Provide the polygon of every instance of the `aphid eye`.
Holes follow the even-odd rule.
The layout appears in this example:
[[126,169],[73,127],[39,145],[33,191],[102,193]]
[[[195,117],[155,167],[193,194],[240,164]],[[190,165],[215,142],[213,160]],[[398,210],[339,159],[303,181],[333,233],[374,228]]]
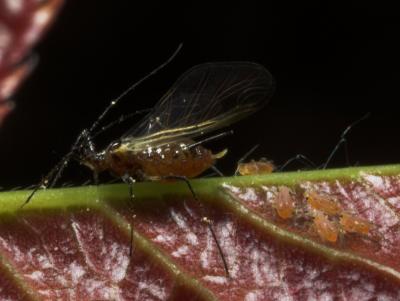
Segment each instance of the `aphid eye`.
[[110,144],[107,149],[109,150],[107,151],[112,151],[120,147],[121,145],[121,143],[119,142],[115,142],[111,144]]

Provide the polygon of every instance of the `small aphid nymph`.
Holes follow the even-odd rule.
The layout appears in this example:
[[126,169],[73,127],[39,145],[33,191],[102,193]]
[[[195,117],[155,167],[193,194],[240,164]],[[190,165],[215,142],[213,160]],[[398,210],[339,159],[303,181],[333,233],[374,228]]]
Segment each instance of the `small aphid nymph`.
[[295,208],[295,202],[291,194],[291,192],[289,188],[285,186],[280,186],[274,200],[273,201],[273,207],[276,211],[279,217],[285,220],[292,218],[294,214]]
[[313,222],[315,229],[320,237],[323,241],[327,241],[332,243],[336,243],[338,239],[339,231],[338,225],[334,222],[330,220],[329,220],[328,216],[321,212],[317,211],[316,210],[314,217]]
[[372,229],[372,225],[368,221],[345,212],[344,211],[341,215],[339,222],[341,227],[344,232],[349,233],[355,233],[363,235],[368,235]]
[[306,191],[304,194],[305,197],[307,202],[312,209],[320,211],[330,216],[338,215],[342,212],[342,208],[341,207],[335,200],[330,197],[326,195],[321,194],[311,190],[312,191]]
[[261,159],[257,161],[253,160],[249,161],[251,162],[244,163],[240,162],[237,167],[237,173],[241,175],[241,176],[250,175],[259,175],[272,173],[275,169],[275,166],[272,161],[269,161],[265,159]]

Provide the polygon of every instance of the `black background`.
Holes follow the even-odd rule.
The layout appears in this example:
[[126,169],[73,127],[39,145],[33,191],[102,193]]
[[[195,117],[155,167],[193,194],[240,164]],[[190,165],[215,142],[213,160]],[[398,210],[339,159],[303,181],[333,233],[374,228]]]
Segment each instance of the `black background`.
[[[39,66],[16,97],[17,107],[0,130],[0,186],[8,188],[36,183],[69,147],[81,129],[90,125],[107,103],[140,77],[162,62],[183,42],[185,46],[172,64],[125,99],[123,104],[110,116],[109,120],[137,109],[151,107],[180,74],[193,65],[210,61],[246,60],[258,62],[270,70],[276,79],[277,89],[271,102],[264,110],[233,126],[236,135],[208,145],[215,151],[227,146],[231,153],[219,163],[223,171],[228,174],[234,170],[236,161],[255,144],[261,145],[252,158],[266,157],[280,164],[300,152],[319,164],[325,160],[337,142],[341,133],[348,125],[368,112],[372,113],[370,118],[353,128],[348,137],[351,163],[364,165],[394,163],[400,160],[400,147],[398,131],[400,63],[400,13],[393,7],[384,7],[374,3],[348,1],[344,4],[299,1],[295,4],[286,2],[248,1],[220,3],[196,2],[173,6],[169,1],[85,1],[68,1],[55,25],[36,49],[41,58]],[[134,124],[129,121],[119,129],[104,134],[100,143],[106,144]],[[67,181],[75,177],[88,178],[90,173],[74,165],[65,177]],[[342,150],[336,156],[330,167],[346,165]]]

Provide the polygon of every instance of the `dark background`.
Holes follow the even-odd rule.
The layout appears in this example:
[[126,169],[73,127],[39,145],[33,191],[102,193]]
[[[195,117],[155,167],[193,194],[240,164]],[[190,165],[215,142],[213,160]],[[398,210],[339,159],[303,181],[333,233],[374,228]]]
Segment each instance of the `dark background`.
[[[39,66],[16,97],[17,107],[0,130],[0,186],[8,188],[36,183],[68,148],[81,129],[90,125],[108,103],[133,82],[162,62],[183,42],[184,48],[172,64],[125,99],[123,104],[108,119],[113,120],[121,114],[152,106],[181,73],[193,65],[209,61],[246,60],[258,62],[271,71],[277,81],[277,89],[271,102],[264,110],[233,126],[236,135],[208,145],[215,151],[227,146],[231,151],[219,166],[227,175],[233,171],[237,160],[256,143],[261,145],[252,158],[264,156],[275,161],[278,165],[300,152],[319,164],[325,161],[339,139],[340,134],[348,125],[370,111],[372,116],[352,129],[348,136],[351,163],[364,165],[394,163],[400,160],[400,146],[398,133],[400,62],[400,12],[393,7],[383,7],[376,3],[348,1],[344,4],[323,4],[316,2],[282,3],[241,1],[222,4],[199,2],[173,7],[169,1],[103,1],[68,1],[54,27],[36,49],[41,58]],[[133,125],[132,120],[117,130],[104,134],[100,143],[105,144]],[[66,180],[89,177],[89,172],[74,165],[66,176]],[[343,151],[339,151],[330,167],[346,166]],[[303,167],[293,164],[292,169]]]

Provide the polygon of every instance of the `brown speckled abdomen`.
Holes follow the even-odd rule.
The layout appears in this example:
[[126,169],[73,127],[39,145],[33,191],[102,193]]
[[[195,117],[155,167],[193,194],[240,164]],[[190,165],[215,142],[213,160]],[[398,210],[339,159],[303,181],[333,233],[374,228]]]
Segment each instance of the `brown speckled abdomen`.
[[114,175],[121,176],[128,174],[135,178],[141,178],[154,180],[170,176],[180,176],[190,178],[198,176],[214,164],[215,159],[211,151],[199,145],[195,147],[189,148],[186,144],[181,143],[177,144],[170,144],[157,148],[153,148],[149,147],[143,151],[135,153],[131,152],[122,152],[117,150],[108,154],[108,163],[109,169]]
[[150,155],[146,153],[141,153],[137,155],[137,161],[141,167],[143,173],[146,178],[160,178],[168,176],[181,176],[191,178],[198,176],[213,165],[214,161],[212,153],[208,150],[201,146],[193,147],[195,148],[186,149],[178,145],[169,145],[163,148],[162,148],[160,152],[154,152]]

